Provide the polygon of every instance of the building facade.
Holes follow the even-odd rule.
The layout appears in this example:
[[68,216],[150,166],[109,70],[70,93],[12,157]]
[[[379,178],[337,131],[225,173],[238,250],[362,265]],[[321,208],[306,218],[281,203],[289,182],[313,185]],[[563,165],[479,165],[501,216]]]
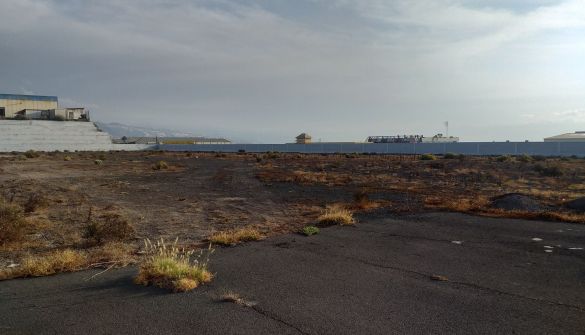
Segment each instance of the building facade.
[[19,112],[30,110],[31,113],[36,113],[40,114],[41,111],[53,110],[58,108],[58,98],[55,96],[22,95],[11,94],[0,94],[0,119],[9,118],[16,118]]
[[76,120],[89,121],[89,112],[83,108],[60,108],[58,105],[58,97],[54,96],[23,95],[11,94],[0,94],[0,119],[15,119],[38,120]]

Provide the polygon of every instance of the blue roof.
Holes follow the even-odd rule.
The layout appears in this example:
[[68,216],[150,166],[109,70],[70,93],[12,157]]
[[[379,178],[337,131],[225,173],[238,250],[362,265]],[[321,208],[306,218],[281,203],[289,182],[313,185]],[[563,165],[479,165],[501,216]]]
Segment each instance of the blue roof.
[[57,102],[59,97],[55,96],[48,96],[30,95],[8,94],[0,94],[0,99],[15,100],[21,100],[42,101],[52,101]]

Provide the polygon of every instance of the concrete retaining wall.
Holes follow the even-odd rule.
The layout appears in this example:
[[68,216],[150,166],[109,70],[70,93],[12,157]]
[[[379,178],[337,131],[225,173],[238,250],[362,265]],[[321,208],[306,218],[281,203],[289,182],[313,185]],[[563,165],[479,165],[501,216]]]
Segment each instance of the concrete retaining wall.
[[34,120],[0,120],[0,152],[13,152],[11,151],[23,152],[28,150],[43,151],[67,150],[72,151],[98,151],[121,150],[143,150],[153,147],[145,145],[113,145],[109,134],[101,131],[91,122],[73,122]]
[[458,143],[427,143],[405,144],[383,143],[378,144],[370,143],[324,143],[302,144],[233,144],[215,145],[211,144],[193,145],[158,145],[156,149],[170,151],[230,152],[237,152],[241,150],[248,152],[265,152],[269,151],[303,153],[367,153],[390,154],[421,154],[428,153],[437,154],[452,153],[470,155],[522,155],[520,154],[551,156],[576,156],[585,157],[585,143],[549,142],[462,142]]

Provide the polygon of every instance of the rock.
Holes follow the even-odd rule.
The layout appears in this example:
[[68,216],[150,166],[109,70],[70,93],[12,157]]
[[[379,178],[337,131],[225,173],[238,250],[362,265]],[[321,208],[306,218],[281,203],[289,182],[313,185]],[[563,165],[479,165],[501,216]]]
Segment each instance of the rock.
[[539,202],[535,200],[529,196],[523,194],[517,193],[509,193],[503,195],[492,198],[491,207],[511,211],[522,211],[535,212],[542,211],[543,209]]
[[444,276],[440,275],[434,275],[430,276],[430,279],[434,281],[448,281],[448,278]]
[[570,209],[578,211],[585,212],[585,197],[581,197],[565,203],[565,206]]

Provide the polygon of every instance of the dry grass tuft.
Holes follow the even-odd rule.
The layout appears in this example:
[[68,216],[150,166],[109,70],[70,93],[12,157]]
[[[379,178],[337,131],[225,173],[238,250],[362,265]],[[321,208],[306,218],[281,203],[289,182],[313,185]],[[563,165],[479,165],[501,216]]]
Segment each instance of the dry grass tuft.
[[160,160],[162,161],[159,161],[153,165],[152,164],[152,169],[155,170],[165,170],[169,168],[168,164],[164,161]]
[[22,208],[18,205],[6,203],[0,200],[0,243],[19,241],[23,238],[27,224],[24,218]]
[[320,224],[325,225],[333,225],[337,224],[344,225],[351,225],[355,224],[355,220],[353,216],[352,212],[340,205],[332,205],[327,207],[323,213],[317,219]]
[[99,244],[109,241],[122,241],[127,240],[133,237],[135,233],[135,230],[133,226],[126,217],[118,213],[112,212],[108,212],[95,219],[89,218],[89,222],[86,228],[85,237],[94,241]]
[[149,239],[145,240],[145,248],[148,255],[146,259],[140,266],[139,272],[134,281],[138,284],[145,285],[154,285],[163,288],[169,289],[175,292],[183,292],[191,290],[202,284],[210,282],[213,276],[208,269],[209,257],[213,251],[210,246],[206,253],[202,251],[196,255],[194,250],[187,250],[177,247],[177,239],[172,245],[166,245],[162,238],[154,244]]
[[43,195],[38,193],[33,193],[29,195],[29,196],[23,207],[26,213],[30,213],[34,212],[38,209],[46,207],[50,204],[49,203],[48,199]]
[[135,258],[133,255],[135,248],[131,245],[124,243],[116,241],[111,241],[113,242],[108,242],[101,246],[91,252],[90,257],[90,263],[95,264],[99,264],[114,263],[118,266],[124,266],[135,263]]
[[51,252],[47,254],[38,256],[29,255],[22,259],[20,266],[13,268],[4,270],[0,272],[0,280],[19,277],[34,277],[51,275],[56,273],[80,270],[87,265],[88,258],[85,252],[78,251],[70,249],[64,249]]
[[213,234],[209,239],[212,243],[226,246],[233,245],[243,242],[254,241],[260,240],[264,237],[259,231],[253,228],[244,228],[238,230],[224,231]]

